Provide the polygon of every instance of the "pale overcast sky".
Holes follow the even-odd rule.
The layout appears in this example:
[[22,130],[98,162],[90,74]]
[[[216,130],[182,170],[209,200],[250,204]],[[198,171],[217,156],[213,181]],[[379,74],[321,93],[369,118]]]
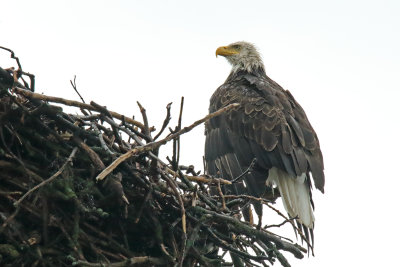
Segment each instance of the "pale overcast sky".
[[[398,243],[400,239],[399,215],[400,193],[399,155],[400,43],[400,1],[163,1],[2,1],[0,20],[0,45],[13,49],[21,60],[24,70],[36,75],[36,92],[78,100],[68,81],[77,75],[78,88],[86,101],[92,100],[120,113],[141,117],[135,101],[140,101],[147,110],[151,124],[159,128],[165,116],[165,106],[173,101],[173,127],[177,120],[180,97],[185,96],[184,125],[206,115],[210,96],[229,74],[230,66],[223,58],[215,58],[216,47],[241,40],[255,43],[262,54],[268,75],[292,93],[305,110],[319,137],[325,160],[326,176],[326,193],[314,192],[316,224],[315,235],[316,256],[299,261],[288,256],[293,266],[398,266]],[[204,130],[203,125],[183,137],[181,164],[195,164],[198,169],[202,169]],[[0,51],[0,67],[11,67],[13,62],[7,53]],[[170,150],[164,149],[163,154],[169,154]]]

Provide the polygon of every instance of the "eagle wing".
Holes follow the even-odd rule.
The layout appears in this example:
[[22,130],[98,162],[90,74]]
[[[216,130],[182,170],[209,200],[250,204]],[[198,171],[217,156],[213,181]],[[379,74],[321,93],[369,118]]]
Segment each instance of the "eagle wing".
[[308,120],[304,111],[289,92],[267,77],[259,77],[247,73],[231,79],[216,90],[210,101],[210,112],[213,112],[232,103],[239,103],[240,106],[218,117],[211,119],[206,125],[206,134],[205,155],[207,170],[210,175],[220,175],[227,179],[233,179],[241,174],[255,157],[257,161],[253,171],[244,178],[246,184],[236,184],[228,188],[235,194],[249,193],[259,197],[265,189],[265,181],[268,176],[268,170],[275,167],[286,172],[292,176],[297,177],[305,173],[308,175],[311,171],[316,188],[323,192],[324,184],[323,160],[317,136]]

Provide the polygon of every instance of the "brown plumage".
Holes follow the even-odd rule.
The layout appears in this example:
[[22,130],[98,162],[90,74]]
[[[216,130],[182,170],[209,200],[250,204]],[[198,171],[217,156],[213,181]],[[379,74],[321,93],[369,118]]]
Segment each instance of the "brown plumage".
[[[250,164],[253,159],[257,160],[253,171],[244,177],[245,184],[239,183],[224,188],[225,193],[242,194],[249,194],[260,197],[269,186],[278,186],[285,208],[291,217],[297,217],[298,223],[302,225],[308,240],[314,226],[314,217],[312,212],[311,183],[311,173],[316,188],[324,192],[324,183],[323,160],[317,136],[306,116],[304,111],[294,98],[289,91],[285,90],[266,75],[261,57],[253,45],[245,42],[238,42],[227,46],[218,48],[215,54],[224,56],[232,65],[232,70],[225,83],[216,90],[211,98],[209,111],[213,112],[232,103],[239,103],[240,106],[223,115],[211,119],[206,125],[206,133],[205,156],[208,174],[213,175],[219,175],[226,179],[233,179],[241,174]],[[254,205],[259,216],[263,210],[260,206]]]

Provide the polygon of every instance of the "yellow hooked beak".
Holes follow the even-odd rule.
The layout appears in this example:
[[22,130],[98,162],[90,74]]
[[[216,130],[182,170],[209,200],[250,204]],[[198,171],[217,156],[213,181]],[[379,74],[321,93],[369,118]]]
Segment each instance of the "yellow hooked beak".
[[219,47],[216,51],[216,58],[218,55],[223,56],[228,56],[232,55],[239,54],[239,52],[238,50],[233,48],[234,47],[226,46],[223,46]]

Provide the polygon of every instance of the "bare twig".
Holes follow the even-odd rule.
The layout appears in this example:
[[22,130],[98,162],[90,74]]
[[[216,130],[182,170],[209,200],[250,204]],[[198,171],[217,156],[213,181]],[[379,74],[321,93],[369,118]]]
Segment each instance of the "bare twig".
[[254,167],[257,160],[255,159],[257,158],[254,158],[247,169],[241,174],[237,177],[232,180],[231,182],[234,183],[238,182],[239,180],[252,171]]
[[[25,86],[31,90],[33,92],[35,88],[35,76],[32,74],[25,72],[22,70],[22,66],[18,57],[16,57],[14,51],[11,50],[11,49],[1,46],[0,45],[0,49],[6,50],[6,51],[10,52],[11,56],[10,57],[16,60],[16,62],[18,66],[18,70],[16,72],[16,76],[14,73],[14,77],[18,80],[22,74],[27,76],[30,78],[31,84],[29,88],[28,86],[24,79],[22,78],[23,81]],[[16,84],[18,84],[18,83],[16,80]]]
[[97,170],[103,170],[105,167],[104,163],[102,161],[98,155],[84,142],[79,137],[75,136],[72,137],[72,138],[75,143],[84,151],[85,151],[93,163],[96,167]]
[[221,184],[219,180],[218,179],[217,187],[220,198],[221,196],[222,205],[222,209],[225,210],[226,210],[226,205],[224,195],[221,189]]
[[152,139],[150,133],[150,129],[147,117],[146,110],[140,103],[141,102],[137,101],[137,105],[138,105],[143,118],[144,126],[144,133],[151,141]]
[[[176,140],[176,144],[174,141],[174,145],[176,148],[176,155],[174,157],[174,162],[176,166],[177,169],[179,165],[180,155],[180,137],[178,136],[175,140]],[[182,124],[182,119],[184,102],[184,98],[182,95],[181,100],[180,110],[179,114],[178,123],[176,130],[177,131],[181,130]]]
[[74,75],[74,80],[72,81],[71,79],[70,82],[73,88],[80,98],[83,103],[86,103],[81,95],[77,89],[76,80],[76,75]]
[[2,46],[0,46],[0,49],[6,50],[6,51],[10,52],[11,56],[10,57],[16,60],[17,64],[19,69],[22,70],[22,66],[21,65],[18,57],[16,57],[14,52],[12,52],[14,51],[10,49]]
[[46,180],[45,180],[31,189],[26,193],[17,201],[14,204],[14,206],[18,207],[21,202],[30,194],[39,188],[49,183],[59,176],[64,170],[69,163],[71,162],[75,155],[78,149],[79,148],[75,147],[66,161],[62,166],[56,173]]
[[[124,261],[108,264],[108,266],[113,267],[121,267],[128,266],[141,265],[141,266],[148,265],[152,265],[150,266],[156,265],[160,265],[164,266],[168,263],[162,258],[158,258],[146,256],[137,256],[139,257],[135,257],[124,260]],[[79,260],[74,263],[79,266],[96,267],[101,267],[105,265],[102,263],[93,263],[81,260]]]
[[168,104],[166,108],[167,110],[166,118],[165,118],[162,126],[158,134],[155,135],[154,140],[157,140],[158,138],[163,132],[168,125],[170,120],[171,120],[170,110],[171,108],[172,102]]

